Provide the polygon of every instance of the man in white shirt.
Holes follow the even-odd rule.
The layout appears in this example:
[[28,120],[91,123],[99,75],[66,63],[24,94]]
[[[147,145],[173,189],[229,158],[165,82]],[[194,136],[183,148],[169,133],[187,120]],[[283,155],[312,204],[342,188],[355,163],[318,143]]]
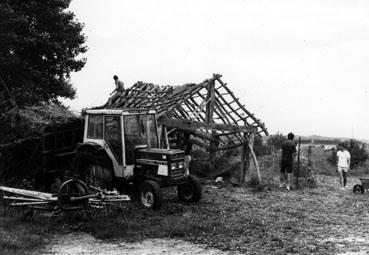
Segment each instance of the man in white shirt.
[[347,177],[346,179],[347,174],[350,164],[350,157],[351,159],[350,153],[346,150],[340,145],[338,146],[337,157],[337,170],[339,174],[341,189],[344,189],[346,185],[347,181]]

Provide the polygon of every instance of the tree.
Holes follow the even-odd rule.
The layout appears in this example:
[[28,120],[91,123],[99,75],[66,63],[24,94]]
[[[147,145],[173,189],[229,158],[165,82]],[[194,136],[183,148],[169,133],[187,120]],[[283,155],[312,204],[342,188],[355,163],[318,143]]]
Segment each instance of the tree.
[[58,103],[58,97],[74,99],[75,91],[70,81],[70,73],[81,70],[85,64],[86,58],[76,58],[87,51],[86,38],[82,32],[83,24],[77,21],[73,13],[66,10],[72,0],[1,0],[0,5],[0,77],[7,85],[19,106],[31,105],[41,102],[51,102]]

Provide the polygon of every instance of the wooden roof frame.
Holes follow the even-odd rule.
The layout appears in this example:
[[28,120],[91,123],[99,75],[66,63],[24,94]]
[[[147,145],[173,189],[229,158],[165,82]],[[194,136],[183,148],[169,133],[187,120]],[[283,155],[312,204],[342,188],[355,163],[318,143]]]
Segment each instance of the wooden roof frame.
[[160,86],[149,83],[139,82],[135,83],[131,88],[126,90],[123,95],[116,100],[108,107],[108,103],[103,107],[113,109],[119,109],[128,107],[153,109],[157,112],[158,123],[166,126],[169,128],[175,128],[189,131],[192,133],[203,133],[196,136],[201,138],[208,137],[211,141],[213,136],[220,137],[223,144],[227,144],[231,140],[233,144],[237,140],[243,142],[250,134],[263,135],[268,135],[268,132],[264,124],[250,112],[245,107],[228,87],[221,79],[222,75],[218,74],[214,74],[211,78],[204,81],[198,84],[191,83],[180,86]]

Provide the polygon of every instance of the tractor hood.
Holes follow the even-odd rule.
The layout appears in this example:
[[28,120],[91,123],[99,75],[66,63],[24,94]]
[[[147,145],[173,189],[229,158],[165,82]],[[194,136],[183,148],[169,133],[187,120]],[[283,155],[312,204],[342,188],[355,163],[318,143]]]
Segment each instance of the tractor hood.
[[145,159],[163,161],[183,160],[184,156],[184,152],[183,150],[173,149],[168,149],[148,148],[139,148],[135,150],[135,158],[138,159]]

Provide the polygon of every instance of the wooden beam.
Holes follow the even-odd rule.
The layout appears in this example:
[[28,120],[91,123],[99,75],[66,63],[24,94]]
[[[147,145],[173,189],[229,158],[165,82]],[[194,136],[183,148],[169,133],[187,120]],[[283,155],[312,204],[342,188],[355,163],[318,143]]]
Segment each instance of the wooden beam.
[[252,155],[253,151],[254,139],[254,134],[252,134],[248,137],[248,141],[247,144],[244,149],[246,155],[245,156],[245,163],[243,171],[243,182],[248,182],[251,180],[252,174],[251,176],[251,171],[250,158],[254,156]]
[[206,100],[206,122],[208,123],[212,123],[213,121],[214,108],[215,94],[215,83],[213,79],[212,81],[208,83],[208,88]]
[[190,121],[191,120],[169,119],[165,118],[161,117],[163,118],[159,118],[158,123],[164,125],[171,128],[175,128],[190,131],[195,131],[200,128],[209,129],[221,130],[225,131],[229,131],[233,132],[234,131],[246,133],[256,133],[257,131],[257,127],[249,127],[226,124],[209,123]]

